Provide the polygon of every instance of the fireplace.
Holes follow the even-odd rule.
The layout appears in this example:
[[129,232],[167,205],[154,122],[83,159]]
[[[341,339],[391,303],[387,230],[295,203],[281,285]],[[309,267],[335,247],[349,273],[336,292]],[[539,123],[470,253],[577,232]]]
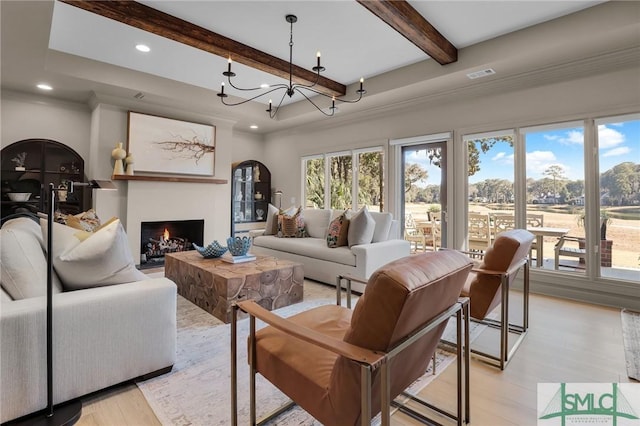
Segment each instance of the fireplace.
[[198,220],[173,220],[149,222],[141,222],[141,229],[140,252],[140,269],[156,267],[164,265],[164,255],[168,253],[182,251],[193,250],[193,243],[203,246],[204,223],[204,219]]

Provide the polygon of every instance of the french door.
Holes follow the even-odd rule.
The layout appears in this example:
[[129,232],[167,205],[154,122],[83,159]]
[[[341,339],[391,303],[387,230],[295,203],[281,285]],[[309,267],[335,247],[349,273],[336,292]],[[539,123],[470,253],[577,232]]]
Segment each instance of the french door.
[[412,242],[415,251],[436,250],[440,247],[446,246],[446,227],[447,185],[446,170],[447,161],[446,154],[446,140],[401,145],[401,187],[400,206],[404,237]]

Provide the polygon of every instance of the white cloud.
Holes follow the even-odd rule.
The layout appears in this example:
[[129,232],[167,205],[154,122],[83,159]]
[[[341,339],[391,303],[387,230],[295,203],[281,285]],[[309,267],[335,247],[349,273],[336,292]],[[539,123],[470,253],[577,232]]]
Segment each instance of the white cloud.
[[568,145],[582,145],[584,142],[584,135],[582,131],[576,130],[569,130],[566,134],[562,136],[555,134],[546,134],[546,133],[542,135],[544,139],[551,141],[557,141],[560,143]]
[[[551,151],[533,151],[526,154],[527,173],[529,177],[537,178],[541,177],[543,172],[550,166],[557,163],[555,154]],[[565,165],[561,165],[562,167],[566,169]]]
[[598,125],[598,140],[600,149],[608,149],[619,145],[625,142],[625,135],[617,130],[610,128],[605,125]]
[[629,147],[618,147],[607,151],[601,156],[605,157],[611,157],[623,155],[627,154],[631,151]]
[[563,137],[558,140],[562,143],[570,145],[577,144],[582,145],[584,142],[584,135],[582,131],[572,130],[568,132],[567,133],[566,137]]
[[508,154],[504,152],[498,152],[491,160],[495,165],[500,166],[508,166],[512,167],[514,163],[514,155],[512,154]]

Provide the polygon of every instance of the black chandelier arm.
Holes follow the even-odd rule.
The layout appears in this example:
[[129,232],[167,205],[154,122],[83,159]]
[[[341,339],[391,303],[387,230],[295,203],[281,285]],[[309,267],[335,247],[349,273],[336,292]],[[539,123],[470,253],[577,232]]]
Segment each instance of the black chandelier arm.
[[[227,106],[236,106],[241,105],[259,98],[275,91],[282,89],[287,89],[287,85],[282,85],[279,87],[275,87],[270,90],[252,97],[248,99],[235,103],[229,103],[225,102],[225,97],[227,97],[227,95],[221,96],[218,94],[220,97],[223,104]],[[286,96],[286,92],[285,90],[285,94]]]
[[311,84],[304,84],[300,83],[292,84],[291,88],[294,89],[298,88],[298,87],[310,89],[318,85],[320,76],[320,72],[317,72],[316,76],[316,80]]
[[[253,88],[242,88],[235,85],[233,83],[231,80],[231,76],[229,76],[228,79],[229,85],[233,88],[240,91],[248,91],[263,90],[266,89],[261,87]],[[276,89],[283,88],[288,89],[288,85],[281,83],[282,84],[270,85],[269,88]]]
[[[266,110],[268,112],[271,119],[275,118],[276,115],[284,100],[286,95],[287,95],[287,91],[285,90],[278,104],[274,109],[270,103],[269,108],[270,109]],[[285,88],[287,88],[288,89],[289,88],[285,86]]]
[[[301,87],[298,87],[294,86],[294,90],[301,95],[311,103],[315,108],[326,116],[330,117],[334,115],[335,109],[335,107],[330,107],[331,113],[327,113],[321,109],[318,105],[309,98],[305,93],[301,91]],[[311,89],[310,88],[311,91],[316,92],[318,91]]]
[[304,95],[300,89],[305,89],[317,94],[333,100],[334,101],[342,103],[356,103],[360,101],[362,97],[365,92],[358,90],[359,97],[356,99],[349,100],[336,97],[322,92],[316,89],[311,88],[303,85],[295,85],[293,89],[302,94],[305,98],[310,99]]

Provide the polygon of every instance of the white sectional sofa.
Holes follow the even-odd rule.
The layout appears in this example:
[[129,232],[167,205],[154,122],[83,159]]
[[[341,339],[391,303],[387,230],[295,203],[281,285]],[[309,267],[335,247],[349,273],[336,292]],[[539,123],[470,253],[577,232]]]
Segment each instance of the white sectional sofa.
[[[255,254],[268,255],[297,262],[303,264],[305,277],[318,281],[335,285],[337,275],[349,275],[366,279],[377,269],[387,263],[410,254],[410,243],[399,238],[399,225],[390,213],[369,212],[375,222],[375,228],[372,243],[332,248],[328,247],[326,239],[327,230],[332,219],[343,211],[324,209],[306,209],[302,212],[308,237],[300,238],[280,238],[274,235],[254,235],[252,252]],[[353,289],[357,291],[363,291],[363,287],[354,281]]]
[[[176,285],[166,278],[150,279],[115,285],[108,285],[72,291],[64,291],[59,278],[55,275],[53,303],[53,387],[54,405],[131,379],[170,371],[176,359]],[[8,220],[0,230],[2,285],[0,308],[0,422],[6,422],[46,408],[46,259],[40,224],[28,218]]]

